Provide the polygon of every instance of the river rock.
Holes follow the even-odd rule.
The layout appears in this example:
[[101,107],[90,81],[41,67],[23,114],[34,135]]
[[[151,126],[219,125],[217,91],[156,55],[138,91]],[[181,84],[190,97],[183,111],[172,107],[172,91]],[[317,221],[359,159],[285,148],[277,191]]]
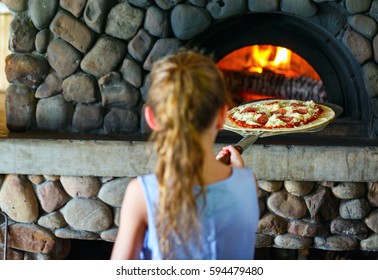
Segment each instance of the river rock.
[[65,191],[72,197],[82,197],[86,198],[95,197],[98,193],[100,189],[101,185],[101,183],[99,179],[95,177],[91,176],[61,176],[60,181]]
[[60,94],[55,96],[39,100],[36,111],[36,115],[37,125],[40,129],[53,131],[66,128],[71,122],[73,113],[73,106],[68,102],[64,98],[62,94]]
[[99,232],[105,230],[109,228],[112,222],[112,213],[109,207],[101,201],[99,200],[83,198],[73,198],[60,210],[68,224],[72,227],[77,230],[81,230],[93,232]]
[[92,103],[97,101],[98,95],[98,89],[97,80],[91,75],[87,74],[83,72],[79,72],[70,76],[62,82],[63,95],[66,101],[72,101],[82,103]]
[[368,202],[365,198],[361,198],[363,199],[357,199],[342,201],[339,208],[340,216],[345,219],[362,219],[366,217],[369,214],[370,210],[370,206]]
[[135,35],[141,26],[145,15],[142,9],[136,8],[132,6],[126,2],[122,2],[113,7],[110,11],[108,15],[105,31],[107,34],[120,39],[128,40],[135,36]]
[[303,249],[308,248],[311,246],[312,242],[312,238],[308,237],[300,236],[292,234],[285,234],[283,235],[277,235],[274,239],[274,243],[277,247],[281,248],[290,249]]
[[314,240],[314,248],[322,249],[324,250],[343,251],[347,251],[356,249],[358,245],[358,243],[356,239],[352,237],[348,236],[334,235],[335,236],[323,237],[315,237]]
[[68,0],[60,0],[60,6],[64,9],[70,12],[70,13],[76,17],[80,17],[83,11],[86,6],[87,2],[87,0],[74,0],[76,1]]
[[302,220],[293,220],[288,222],[287,230],[289,234],[290,233],[297,235],[310,237],[314,237],[314,236],[327,234],[327,229],[321,225],[310,221]]
[[21,17],[15,17],[12,21],[10,25],[9,49],[13,52],[23,53],[32,52],[35,48],[35,39],[37,30],[29,20]]
[[99,239],[99,235],[97,233],[85,231],[77,230],[67,227],[66,228],[62,228],[56,229],[54,233],[56,237],[57,237],[65,239],[70,239],[89,240],[97,240]]
[[159,39],[154,45],[152,49],[146,59],[143,65],[143,69],[150,71],[154,62],[165,56],[167,56],[175,53],[179,50],[182,45],[182,44],[179,40],[172,38],[168,38],[166,39]]
[[267,214],[261,218],[258,224],[257,233],[268,234],[282,234],[287,232],[287,221],[284,219],[272,213]]
[[368,229],[364,223],[358,220],[346,220],[339,218],[332,220],[330,226],[330,230],[332,234],[341,235],[351,235],[360,239],[366,238],[368,235]]
[[49,29],[39,31],[36,35],[35,42],[35,48],[38,53],[43,54],[47,51],[47,48],[50,42],[54,39],[54,35],[53,34]]
[[356,59],[358,63],[363,64],[369,60],[373,57],[373,53],[370,41],[366,38],[358,33],[352,30],[347,30],[344,34],[342,41]]
[[104,127],[106,132],[110,134],[126,133],[130,133],[138,131],[139,126],[139,118],[137,113],[133,110],[117,108],[112,108],[108,114],[106,114],[104,121]]
[[4,0],[0,1],[3,2],[11,11],[18,12],[22,12],[26,10],[28,6],[28,0]]
[[172,8],[178,4],[179,3],[184,1],[182,0],[155,0],[156,5],[161,8],[165,10],[168,10]]
[[376,21],[372,18],[365,15],[359,14],[354,16],[353,16],[349,19],[349,23],[353,29],[357,31],[367,38],[372,39],[377,33],[378,29],[378,25]]
[[54,211],[56,212],[49,213],[45,215],[40,217],[38,220],[38,225],[39,225],[48,229],[53,230],[64,227],[68,224],[67,223],[64,219],[63,215],[58,211]]
[[49,63],[51,66],[58,74],[63,79],[74,73],[78,68],[80,64],[81,58],[81,53],[66,42],[61,39],[56,39],[49,43],[47,50],[47,55]]
[[47,28],[49,25],[55,14],[58,7],[59,1],[57,0],[30,0],[29,3],[29,15],[34,25],[38,30],[42,30]]
[[57,36],[69,43],[78,50],[83,53],[86,53],[92,45],[94,38],[94,34],[91,29],[89,29],[85,23],[68,13],[61,9],[56,15],[50,25],[50,30]]
[[27,177],[29,181],[30,181],[34,184],[37,185],[43,183],[45,180],[43,176],[41,175],[28,175]]
[[94,129],[98,128],[102,125],[103,121],[103,107],[99,104],[77,104],[74,111],[72,123],[73,127],[74,128],[80,131],[84,131],[84,132],[93,130]]
[[345,183],[341,183],[332,188],[332,192],[337,198],[344,199],[353,199],[362,197],[365,193],[366,187],[364,183],[347,182]]
[[127,47],[124,42],[112,37],[106,36],[99,38],[93,47],[85,56],[81,62],[81,66],[82,70],[98,78],[99,78],[112,71],[121,62],[124,57],[126,53]]
[[12,131],[25,131],[31,127],[32,127],[34,121],[36,104],[33,91],[28,87],[22,84],[11,84],[7,89],[5,101],[6,121],[7,128]]
[[9,226],[8,232],[9,236],[8,245],[12,248],[24,251],[36,253],[47,254],[52,253],[54,249],[56,242],[56,237],[48,230],[38,225],[34,224],[25,224],[17,223]]
[[369,184],[368,193],[368,198],[370,205],[374,207],[378,207],[378,182],[374,182],[376,183],[371,183]]
[[116,0],[88,0],[88,2],[85,8],[84,15],[84,20],[88,27],[99,34],[102,33],[105,27],[106,21],[109,11],[114,5],[116,2]]
[[50,213],[58,209],[64,205],[68,200],[68,196],[64,191],[59,181],[46,181],[45,183],[36,186],[36,193],[42,208],[45,212]]
[[62,85],[63,81],[62,78],[60,78],[56,72],[51,72],[46,78],[44,82],[38,87],[35,93],[35,97],[38,98],[44,98],[59,94],[62,90]]
[[162,38],[165,38],[169,36],[171,32],[171,28],[169,18],[169,16],[167,12],[162,10],[155,6],[152,6],[147,9],[146,13],[146,17],[144,23],[144,27],[151,35]]
[[376,233],[378,233],[378,209],[370,213],[368,217],[365,220],[366,225],[373,231]]
[[273,237],[271,235],[265,234],[261,234],[257,233],[256,236],[255,244],[255,248],[263,248],[270,247],[273,243]]
[[279,0],[248,0],[248,7],[250,11],[255,12],[266,12],[277,11],[279,8]]
[[330,220],[338,216],[338,211],[339,203],[332,194],[330,189],[326,187],[318,187],[315,191],[308,195],[304,197],[307,207],[310,213],[310,216],[315,222],[320,223]]
[[285,189],[291,194],[297,196],[304,196],[311,192],[315,184],[314,182],[294,181],[285,181],[284,184]]
[[268,207],[276,214],[282,217],[292,219],[298,219],[302,218],[306,215],[307,211],[306,205],[303,199],[299,197],[294,196],[290,194],[285,191],[281,191],[274,193],[268,198],[267,203]]
[[193,38],[207,29],[210,25],[212,21],[209,12],[202,8],[193,6],[186,4],[180,4],[175,6],[171,14],[171,23],[173,31],[176,37],[182,40],[188,40]]
[[43,56],[31,54],[22,54],[14,53],[7,56],[5,62],[6,63],[5,72],[7,80],[11,83],[21,83],[26,85],[34,89],[38,87],[42,83],[46,77],[48,73],[50,68],[48,62]]
[[136,60],[139,62],[143,62],[152,48],[155,42],[152,36],[147,33],[144,29],[140,29],[133,39],[129,41],[128,47],[128,51],[131,56]]
[[366,239],[360,241],[360,246],[361,250],[372,251],[378,251],[378,234],[374,234],[372,235]]
[[114,228],[112,229],[111,229],[101,232],[100,236],[102,240],[104,240],[110,242],[114,242],[117,236],[118,230],[118,228]]
[[119,227],[120,223],[120,216],[121,208],[119,207],[115,208],[114,209],[114,219],[113,221],[115,225]]
[[259,188],[267,192],[272,193],[279,191],[282,187],[283,186],[283,182],[281,181],[272,181],[262,180],[258,180],[258,184]]
[[125,58],[120,69],[120,72],[124,80],[131,84],[132,86],[136,87],[140,87],[142,84],[142,69],[141,65],[131,58]]
[[126,106],[130,108],[136,105],[140,98],[140,92],[134,87],[125,81],[118,72],[111,72],[99,79],[98,83],[100,88],[102,100],[102,105],[105,107],[113,107],[118,105]]
[[34,192],[31,182],[24,177],[20,175],[7,175],[5,178],[0,190],[0,208],[14,221],[22,223],[30,223],[34,222],[38,218],[39,208],[38,202]]
[[224,1],[220,2],[217,0],[210,0],[207,5],[206,8],[210,13],[214,19],[221,19],[233,16],[238,14],[245,13],[247,10],[247,4],[245,0],[222,0]]
[[116,179],[104,184],[101,188],[98,194],[98,198],[100,198],[105,203],[114,207],[121,207],[125,192],[128,184],[131,180],[131,178],[123,177],[125,178]]
[[368,11],[371,5],[372,0],[361,0],[357,1],[351,0],[345,0],[345,5],[349,13],[352,14],[366,12]]
[[[363,78],[366,89],[369,96],[373,98],[378,97],[378,66],[376,63],[372,62],[368,62],[362,66],[362,70]],[[376,36],[373,42],[376,49],[375,50],[376,56],[378,53],[378,36]],[[376,60],[377,61],[378,61],[378,57],[377,56]]]
[[281,0],[281,10],[288,13],[297,15],[303,17],[309,17],[315,15],[317,11],[316,5],[310,0]]

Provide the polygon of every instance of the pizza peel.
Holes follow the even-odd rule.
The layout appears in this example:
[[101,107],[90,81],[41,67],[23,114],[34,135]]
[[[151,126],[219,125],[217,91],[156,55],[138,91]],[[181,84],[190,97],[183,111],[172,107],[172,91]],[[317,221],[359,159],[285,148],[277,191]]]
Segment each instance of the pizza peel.
[[[283,129],[271,130],[273,129],[267,130],[268,129],[263,130],[255,128],[253,129],[243,128],[239,128],[231,124],[226,121],[226,122],[223,128],[225,130],[234,132],[244,137],[232,147],[235,147],[241,155],[246,149],[260,138],[268,137],[286,134],[301,133],[311,133],[319,131],[325,128],[330,122],[336,118],[343,112],[343,108],[335,104],[327,103],[320,103],[320,105],[325,106],[329,111],[330,115],[328,118],[318,121],[317,124],[309,126],[305,125],[302,127],[297,127],[294,129],[287,128]],[[217,160],[226,164],[230,164],[230,154],[227,154]],[[235,108],[233,108],[228,112],[232,112]],[[249,104],[247,103],[242,105]]]

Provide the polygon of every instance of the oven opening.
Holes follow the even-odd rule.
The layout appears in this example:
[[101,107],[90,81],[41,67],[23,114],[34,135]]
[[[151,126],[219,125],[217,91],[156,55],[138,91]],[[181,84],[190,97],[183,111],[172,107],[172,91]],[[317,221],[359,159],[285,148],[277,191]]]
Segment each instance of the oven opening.
[[[203,34],[191,40],[190,45],[213,57],[222,71],[236,106],[242,103],[260,99],[273,98],[309,100],[320,103],[329,103],[337,105],[343,108],[343,113],[322,130],[314,133],[302,133],[270,137],[257,141],[261,144],[315,145],[353,145],[357,143],[363,145],[374,143],[372,128],[372,117],[368,94],[365,88],[361,66],[342,42],[327,30],[309,20],[282,13],[251,13],[232,18],[215,24]],[[224,135],[220,141],[235,142],[236,136]]]
[[216,63],[224,74],[226,83],[232,96],[232,99],[236,105],[257,100],[273,98],[282,99],[311,100],[318,103],[328,102],[326,92],[320,77],[313,67],[301,56],[287,48],[281,46],[269,45],[256,45],[246,46],[231,52]]

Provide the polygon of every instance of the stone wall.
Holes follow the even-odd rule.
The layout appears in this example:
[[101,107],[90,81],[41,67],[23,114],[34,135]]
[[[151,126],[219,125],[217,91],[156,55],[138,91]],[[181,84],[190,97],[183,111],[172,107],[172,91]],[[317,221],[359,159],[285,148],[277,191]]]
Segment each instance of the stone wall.
[[[378,48],[378,2],[370,0],[359,1],[347,0],[340,1],[308,0],[304,1],[290,0],[273,1],[253,0],[226,0],[222,1],[186,0],[165,1],[135,0],[120,1],[84,0],[77,1],[59,0],[2,0],[14,12],[9,43],[12,54],[7,58],[6,75],[11,84],[7,90],[6,107],[8,128],[12,131],[36,130],[41,131],[61,131],[75,133],[106,134],[124,134],[143,133],[148,130],[141,116],[141,111],[148,86],[148,74],[154,61],[164,55],[174,52],[181,46],[207,30],[217,22],[240,14],[266,12],[281,12],[305,18],[326,29],[345,45],[361,65],[363,72],[363,77],[373,111],[372,122],[373,130],[378,131],[378,124],[375,120],[378,115],[378,83],[375,78],[378,74],[377,56]],[[21,107],[25,110],[16,110]]]
[[[1,175],[0,202],[0,209],[9,216],[8,259],[63,259],[70,253],[70,239],[114,241],[117,233],[120,208],[125,190],[130,178],[81,176],[21,175]],[[258,180],[259,188],[258,193],[261,216],[257,232],[256,248],[274,247],[288,249],[303,249],[314,248],[335,251],[361,250],[378,252],[378,183],[329,182],[277,181]],[[3,243],[4,232],[3,227],[0,231],[0,244]],[[0,247],[0,258],[4,249]]]

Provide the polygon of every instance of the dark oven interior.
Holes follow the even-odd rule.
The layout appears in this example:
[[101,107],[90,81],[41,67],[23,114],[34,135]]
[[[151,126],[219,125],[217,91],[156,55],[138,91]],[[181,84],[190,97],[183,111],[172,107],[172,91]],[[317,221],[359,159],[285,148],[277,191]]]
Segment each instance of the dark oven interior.
[[[268,46],[273,46],[277,54],[277,47],[283,47],[293,53],[299,60],[299,66],[307,65],[314,73],[308,75],[300,72],[294,79],[287,69],[285,74],[275,72],[272,76],[285,77],[287,81],[300,80],[302,75],[315,76],[315,78],[309,78],[310,86],[308,91],[303,81],[295,86],[302,93],[297,94],[289,92],[293,85],[284,80],[281,91],[285,92],[287,96],[278,96],[271,92],[261,92],[262,80],[267,80],[267,84],[271,83],[268,77],[272,75],[272,68],[267,68],[260,74],[254,72],[254,77],[264,75],[265,77],[257,77],[260,92],[251,93],[245,97],[245,88],[235,90],[234,84],[229,86],[234,98],[236,104],[256,99],[282,97],[306,100],[310,98],[318,102],[326,102],[338,105],[343,108],[343,113],[320,132],[284,135],[258,140],[261,143],[307,144],[342,145],[375,143],[372,138],[370,105],[368,95],[365,89],[361,68],[349,51],[329,32],[310,21],[290,15],[275,13],[261,13],[257,14],[247,14],[216,24],[204,34],[191,42],[193,46],[214,57],[221,69],[225,70],[226,81],[230,72],[246,71],[242,67],[237,71],[229,71],[225,68],[236,69],[235,62],[237,56],[226,59],[234,53],[239,52],[244,60],[251,60],[251,55],[246,50],[256,46],[264,51]],[[236,134],[222,131],[220,138],[226,141],[235,141]],[[286,70],[278,69],[282,72]]]

